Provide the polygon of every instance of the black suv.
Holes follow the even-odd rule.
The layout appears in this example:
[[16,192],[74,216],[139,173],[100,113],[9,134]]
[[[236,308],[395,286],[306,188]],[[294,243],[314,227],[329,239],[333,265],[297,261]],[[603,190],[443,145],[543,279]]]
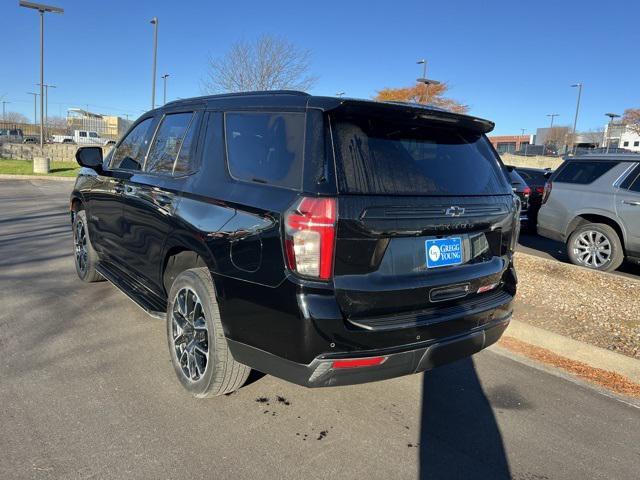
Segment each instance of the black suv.
[[309,387],[359,383],[419,372],[472,354],[497,341],[509,322],[517,282],[511,258],[518,233],[519,201],[512,193],[503,165],[485,135],[494,125],[486,120],[414,105],[320,97],[285,91],[222,95],[175,101],[141,116],[103,161],[100,147],[83,147],[76,153],[81,169],[71,199],[77,273],[85,282],[107,278],[150,314],[165,317],[171,361],[182,384],[197,397],[229,393],[242,385],[252,368]]

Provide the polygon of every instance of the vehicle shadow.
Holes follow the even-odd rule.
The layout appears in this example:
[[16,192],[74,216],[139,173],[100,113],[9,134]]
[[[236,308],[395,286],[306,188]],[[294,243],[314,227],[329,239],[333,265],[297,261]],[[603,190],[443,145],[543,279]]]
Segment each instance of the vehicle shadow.
[[502,439],[491,405],[483,390],[472,360],[468,358],[425,373],[423,379],[421,432],[419,446],[420,452],[419,479],[511,479],[511,474]]

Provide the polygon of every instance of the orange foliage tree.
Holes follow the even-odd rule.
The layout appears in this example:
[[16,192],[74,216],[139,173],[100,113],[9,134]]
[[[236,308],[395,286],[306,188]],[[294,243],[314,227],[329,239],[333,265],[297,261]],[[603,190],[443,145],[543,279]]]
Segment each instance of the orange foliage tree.
[[453,99],[444,97],[450,87],[445,83],[433,84],[435,85],[416,84],[415,86],[399,88],[384,88],[378,91],[374,99],[378,101],[398,101],[432,105],[452,111],[460,113],[465,113],[468,109],[468,107]]

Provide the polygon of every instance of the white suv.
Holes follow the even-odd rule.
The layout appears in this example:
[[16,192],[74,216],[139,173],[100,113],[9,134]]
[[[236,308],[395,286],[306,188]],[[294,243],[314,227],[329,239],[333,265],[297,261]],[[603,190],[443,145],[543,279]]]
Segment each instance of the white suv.
[[628,154],[611,155],[591,155],[567,158],[550,179],[545,187],[542,206],[539,212],[537,230],[540,235],[566,243],[568,255],[572,263],[601,271],[612,271],[618,268],[625,258],[640,263],[640,155]]

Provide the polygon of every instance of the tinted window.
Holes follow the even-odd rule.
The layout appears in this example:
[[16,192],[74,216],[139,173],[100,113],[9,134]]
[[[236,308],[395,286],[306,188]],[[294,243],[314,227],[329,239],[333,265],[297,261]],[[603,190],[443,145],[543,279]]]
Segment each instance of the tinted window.
[[89,136],[93,138],[97,138],[98,136],[99,135],[95,132],[89,132]]
[[193,117],[193,112],[170,114],[164,117],[161,124],[156,133],[154,141],[146,160],[145,170],[149,172],[162,173],[172,173],[176,159],[182,148],[185,135]]
[[547,179],[544,172],[537,171],[533,170],[523,170],[518,168],[517,170],[523,179],[524,178],[526,182],[530,185],[544,185]]
[[494,151],[484,135],[459,128],[444,126],[439,123],[416,123],[414,119],[392,121],[384,117],[373,117],[353,114],[332,120],[332,129],[338,182],[340,191],[346,193],[426,195],[461,195],[502,194],[511,192]]
[[85,137],[87,136],[87,132],[83,131],[80,131],[79,134],[80,137]]
[[617,162],[608,161],[604,162],[592,161],[571,161],[566,164],[554,179],[554,182],[560,182],[576,184],[587,184],[591,183],[617,165]]
[[182,174],[193,173],[196,169],[195,160],[194,156],[195,152],[195,143],[199,122],[197,121],[199,117],[198,113],[194,115],[189,128],[183,140],[179,155],[174,167],[174,174],[178,175]]
[[519,173],[514,170],[510,170],[509,173],[510,181],[513,186],[519,185],[524,186],[522,187],[527,186],[527,184],[519,174]]
[[118,147],[112,158],[111,168],[119,168],[133,170],[140,170],[144,159],[148,143],[148,131],[152,124],[152,118],[147,118],[137,125],[134,128],[124,139]]
[[299,188],[301,184],[302,161],[304,140],[305,116],[301,113],[227,113],[225,117],[226,137],[228,164],[231,175],[237,179],[292,188]]
[[640,192],[640,176],[638,176],[635,180],[633,184],[629,187],[629,190],[637,192]]

